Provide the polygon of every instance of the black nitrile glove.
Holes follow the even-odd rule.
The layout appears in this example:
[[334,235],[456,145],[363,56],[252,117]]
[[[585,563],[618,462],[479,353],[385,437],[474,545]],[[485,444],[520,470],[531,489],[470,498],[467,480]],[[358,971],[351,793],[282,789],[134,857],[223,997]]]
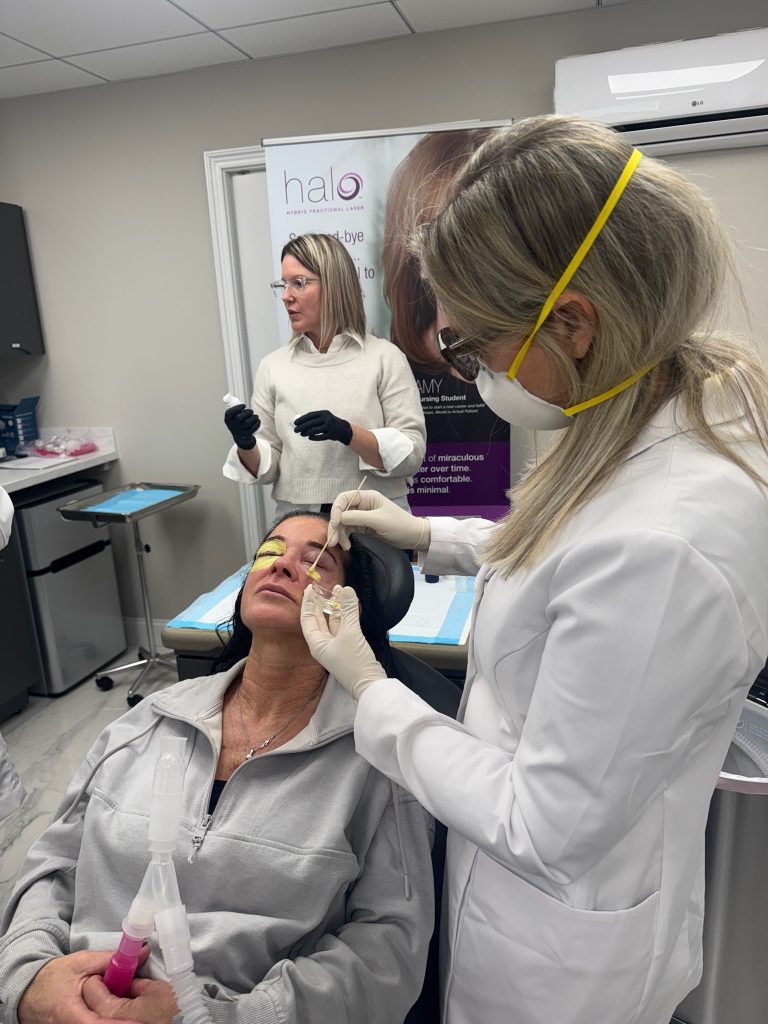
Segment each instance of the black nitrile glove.
[[335,416],[329,410],[321,410],[308,413],[296,418],[294,425],[294,431],[309,439],[317,441],[334,440],[346,445],[350,444],[353,434],[352,428],[349,422]]
[[231,433],[237,448],[244,450],[252,450],[256,444],[254,435],[260,426],[260,417],[242,403],[227,409],[224,416],[225,424]]

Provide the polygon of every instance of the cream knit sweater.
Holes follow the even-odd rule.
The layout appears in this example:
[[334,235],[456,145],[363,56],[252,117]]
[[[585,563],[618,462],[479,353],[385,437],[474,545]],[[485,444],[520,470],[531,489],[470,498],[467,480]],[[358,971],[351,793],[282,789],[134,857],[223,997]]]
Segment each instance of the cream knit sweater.
[[[257,368],[251,405],[262,421],[256,437],[262,461],[256,478],[238,460],[236,446],[231,449],[223,470],[225,477],[246,483],[274,484],[273,498],[299,505],[332,502],[340,491],[357,488],[364,474],[368,474],[367,486],[393,498],[405,496],[414,473],[420,468],[425,453],[426,432],[419,394],[413,374],[402,352],[390,342],[368,334],[364,339],[351,334],[337,335],[326,353],[321,354],[302,336],[266,356]],[[358,457],[349,447],[334,441],[311,441],[294,432],[293,420],[302,414],[323,409],[375,433],[385,469],[374,469]]]

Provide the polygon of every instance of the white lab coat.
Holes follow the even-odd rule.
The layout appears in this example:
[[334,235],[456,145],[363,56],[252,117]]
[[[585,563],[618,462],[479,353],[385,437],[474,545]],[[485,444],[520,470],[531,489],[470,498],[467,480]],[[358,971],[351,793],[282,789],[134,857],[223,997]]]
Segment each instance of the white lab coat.
[[[0,822],[20,806],[26,794],[8,752],[4,741],[0,733]],[[6,491],[0,485],[0,551],[6,546],[10,537],[14,508]]]
[[[355,731],[358,752],[410,791],[449,829],[442,930],[443,1020],[453,1024],[667,1024],[678,1002],[700,980],[704,836],[709,801],[747,692],[768,655],[768,505],[765,492],[733,464],[679,429],[671,403],[659,413],[609,486],[577,514],[540,564],[506,579],[475,561],[487,522],[431,519],[432,541],[424,568],[431,573],[473,572],[479,567],[466,687],[457,723],[438,715],[394,679],[375,682],[360,700]],[[768,461],[755,444],[744,452],[768,477]]]
[[0,551],[6,546],[10,537],[14,508],[10,498],[4,488],[0,485]]

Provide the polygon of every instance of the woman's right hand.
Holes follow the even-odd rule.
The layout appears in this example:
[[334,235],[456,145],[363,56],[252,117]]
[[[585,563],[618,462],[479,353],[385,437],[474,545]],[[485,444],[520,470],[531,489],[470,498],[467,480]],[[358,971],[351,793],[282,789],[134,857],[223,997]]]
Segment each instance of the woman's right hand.
[[[113,953],[109,951],[83,951],[54,958],[43,966],[25,991],[19,1003],[17,1014],[19,1024],[106,1024],[112,1018],[105,1018],[91,1011],[83,999],[83,986],[92,975],[103,975],[106,971]],[[140,962],[150,953],[148,947]]]
[[406,549],[427,551],[430,541],[430,528],[428,519],[415,517],[375,490],[364,490],[359,492],[345,491],[338,495],[332,506],[328,534],[329,546],[339,545],[346,550],[350,548],[349,533],[354,532],[372,533],[394,546]]
[[224,415],[225,424],[229,430],[237,447],[243,450],[250,450],[255,447],[256,441],[254,436],[260,425],[260,417],[242,403],[228,408]]

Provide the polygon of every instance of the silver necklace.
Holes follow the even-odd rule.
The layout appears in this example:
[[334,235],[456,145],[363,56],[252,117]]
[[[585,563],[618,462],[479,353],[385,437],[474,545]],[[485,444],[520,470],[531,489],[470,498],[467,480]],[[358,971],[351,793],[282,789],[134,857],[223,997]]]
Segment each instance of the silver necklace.
[[244,761],[252,759],[255,754],[265,749],[291,725],[301,714],[316,698],[322,686],[322,682],[320,685],[301,706],[296,713],[276,732],[259,744],[253,745],[246,727],[242,709],[243,699],[240,691],[239,698],[238,704],[242,730],[246,744],[249,748],[245,754]]

